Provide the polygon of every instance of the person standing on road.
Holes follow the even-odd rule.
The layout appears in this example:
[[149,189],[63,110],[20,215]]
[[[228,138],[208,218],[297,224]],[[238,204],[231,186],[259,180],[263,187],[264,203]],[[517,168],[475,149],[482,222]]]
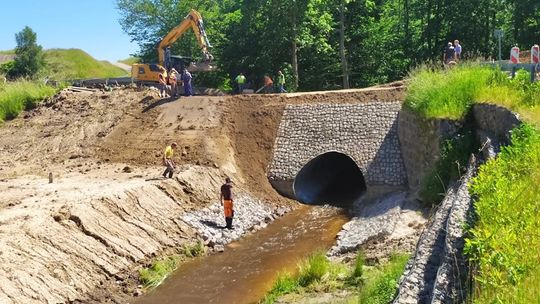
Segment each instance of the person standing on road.
[[171,145],[167,146],[164,152],[163,161],[164,166],[166,166],[166,168],[163,174],[164,179],[165,178],[172,178],[174,172],[175,166],[175,164],[173,160],[174,151],[177,147],[177,143],[173,142]]
[[239,73],[235,80],[236,81],[238,86],[238,90],[239,94],[243,94],[243,91],[245,86],[246,78],[243,74],[244,73]]
[[287,92],[284,87],[285,83],[285,77],[282,71],[278,71],[278,79],[279,93],[287,93]]
[[186,69],[184,69],[182,76],[183,85],[184,85],[185,96],[191,96],[193,95],[192,84],[192,76],[190,72]]
[[232,223],[234,215],[233,204],[232,181],[228,176],[225,180],[225,184],[221,185],[221,192],[220,197],[221,203],[224,208],[224,213],[226,225],[225,228],[229,229],[233,229]]

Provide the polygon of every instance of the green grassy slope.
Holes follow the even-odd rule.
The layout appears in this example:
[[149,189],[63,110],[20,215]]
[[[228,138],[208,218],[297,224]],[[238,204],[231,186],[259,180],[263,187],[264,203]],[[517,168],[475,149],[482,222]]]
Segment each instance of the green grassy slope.
[[117,62],[123,63],[128,65],[132,65],[133,64],[138,63],[140,62],[140,58],[136,57],[130,57],[122,60],[120,60]]
[[87,78],[102,78],[127,76],[127,72],[107,61],[98,61],[80,49],[50,49],[45,51],[45,58],[48,68],[48,73],[52,79],[58,80]]

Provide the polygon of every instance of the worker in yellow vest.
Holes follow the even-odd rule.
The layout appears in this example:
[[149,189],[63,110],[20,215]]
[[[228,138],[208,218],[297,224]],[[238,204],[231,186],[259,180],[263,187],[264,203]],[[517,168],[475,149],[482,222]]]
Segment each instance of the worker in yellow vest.
[[166,168],[163,174],[164,179],[165,178],[172,178],[174,172],[175,166],[175,164],[173,160],[174,150],[177,146],[177,142],[173,142],[171,145],[167,146],[164,152],[163,161],[164,166],[166,166]]
[[245,86],[246,78],[243,74],[244,73],[241,73],[236,77],[235,81],[236,81],[238,86],[238,90],[239,94],[243,94],[243,91]]

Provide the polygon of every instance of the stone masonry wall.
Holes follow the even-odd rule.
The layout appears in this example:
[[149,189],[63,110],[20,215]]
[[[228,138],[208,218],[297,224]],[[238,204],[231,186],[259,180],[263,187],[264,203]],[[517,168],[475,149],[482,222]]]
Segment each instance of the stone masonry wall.
[[268,171],[268,176],[271,183],[281,194],[295,198],[292,187],[295,177],[305,164],[314,158],[327,152],[333,151],[345,154],[354,160],[364,175],[367,187],[378,185],[393,186],[407,186],[407,176],[401,154],[401,149],[398,137],[398,113],[401,108],[401,102],[373,102],[358,104],[334,104],[288,105],[284,112],[274,147],[274,155]]
[[399,139],[401,144],[403,159],[407,174],[409,190],[413,193],[418,191],[423,177],[432,169],[440,154],[440,146],[443,141],[450,138],[458,132],[461,122],[457,121],[435,119],[427,120],[420,117],[416,114],[405,108],[400,111],[399,118]]

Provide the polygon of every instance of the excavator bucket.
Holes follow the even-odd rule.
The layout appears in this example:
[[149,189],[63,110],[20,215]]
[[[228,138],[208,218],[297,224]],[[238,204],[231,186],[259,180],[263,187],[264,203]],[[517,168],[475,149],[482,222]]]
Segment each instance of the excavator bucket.
[[218,66],[210,62],[193,62],[188,66],[187,70],[191,72],[207,72],[216,71]]

